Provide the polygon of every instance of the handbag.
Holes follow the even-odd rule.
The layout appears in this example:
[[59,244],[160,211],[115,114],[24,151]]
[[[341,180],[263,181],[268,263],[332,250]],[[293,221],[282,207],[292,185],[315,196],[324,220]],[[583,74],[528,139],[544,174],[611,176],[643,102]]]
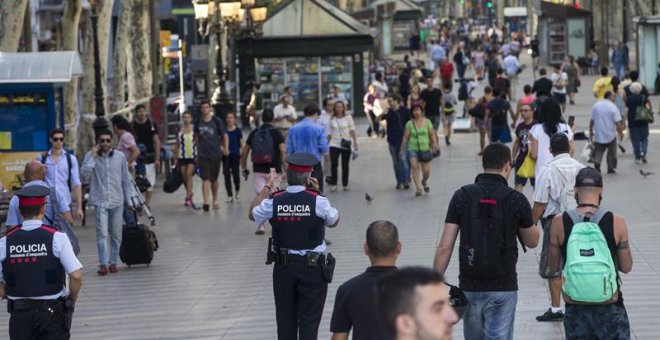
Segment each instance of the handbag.
[[636,108],[634,119],[634,122],[645,123],[653,123],[654,121],[653,111],[650,109],[648,109],[645,105],[641,105]]
[[347,149],[351,149],[352,142],[351,140],[342,138],[340,142],[340,146],[343,148]]
[[531,158],[530,154],[528,153],[525,157],[525,158],[522,164],[516,173],[517,176],[524,178],[534,178],[535,176],[535,160]]
[[413,127],[415,128],[415,132],[418,146],[417,156],[420,162],[428,162],[432,160],[433,158],[433,154],[430,150],[424,151],[421,150],[421,146],[419,140],[419,133],[414,121],[412,121]]

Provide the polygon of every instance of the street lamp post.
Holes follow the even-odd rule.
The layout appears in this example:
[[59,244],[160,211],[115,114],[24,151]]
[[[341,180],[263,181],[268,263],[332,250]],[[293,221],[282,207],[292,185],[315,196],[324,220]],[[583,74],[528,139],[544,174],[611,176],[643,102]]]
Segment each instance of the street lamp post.
[[[216,56],[214,72],[214,82],[216,86],[211,99],[216,115],[224,119],[227,112],[233,111],[233,106],[225,87],[226,75],[226,69],[222,56],[223,45],[222,40],[222,33],[230,33],[232,42],[237,36],[244,37],[261,36],[260,26],[267,16],[267,7],[255,7],[256,0],[248,0],[224,2],[217,0],[210,1],[206,0],[193,0],[195,15],[198,22],[200,36],[206,37],[210,34],[214,34],[216,38]],[[242,28],[243,20],[247,19],[246,25]]]
[[98,17],[96,9],[96,1],[92,1],[91,6],[91,15],[90,17],[92,26],[93,40],[94,71],[95,83],[94,95],[95,107],[95,112],[96,118],[92,125],[96,136],[98,136],[98,132],[108,128],[108,123],[105,117],[104,102],[104,94],[102,86],[100,59],[98,36]]

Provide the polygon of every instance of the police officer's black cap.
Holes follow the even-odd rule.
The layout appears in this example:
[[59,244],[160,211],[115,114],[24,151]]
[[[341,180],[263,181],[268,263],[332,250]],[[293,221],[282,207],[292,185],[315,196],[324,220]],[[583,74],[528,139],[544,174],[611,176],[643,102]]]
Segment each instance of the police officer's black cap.
[[45,186],[39,185],[34,185],[25,187],[15,193],[19,198],[19,206],[37,206],[45,204],[45,198],[50,192],[49,188]]
[[287,158],[287,162],[292,170],[300,172],[312,172],[314,166],[319,162],[317,158],[313,155],[314,154],[301,152],[302,153],[296,153],[291,155]]

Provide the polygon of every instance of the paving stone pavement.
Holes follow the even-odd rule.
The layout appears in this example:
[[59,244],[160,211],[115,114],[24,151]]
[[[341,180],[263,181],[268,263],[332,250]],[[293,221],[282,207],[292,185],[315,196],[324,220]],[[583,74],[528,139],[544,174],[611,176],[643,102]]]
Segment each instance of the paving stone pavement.
[[[172,195],[156,192],[153,204],[158,225],[154,228],[159,238],[160,247],[151,266],[120,267],[120,273],[101,277],[95,274],[97,259],[93,220],[85,227],[76,227],[82,245],[83,285],[73,324],[72,339],[276,339],[271,273],[272,267],[264,265],[266,237],[253,235],[255,227],[247,218],[247,209],[253,197],[251,179],[243,184],[243,199],[207,213],[183,207],[184,192],[180,191]],[[443,147],[441,159],[434,161],[430,183],[431,194],[415,198],[412,191],[397,191],[385,141],[365,138],[364,121],[360,120],[360,157],[351,164],[351,192],[328,193],[329,200],[340,210],[341,220],[338,228],[328,230],[327,237],[334,242],[330,248],[338,260],[334,281],[329,287],[319,339],[330,339],[329,323],[336,290],[341,283],[368,267],[368,260],[361,251],[367,225],[375,219],[389,219],[398,226],[403,249],[398,265],[431,265],[451,194],[463,184],[471,182],[481,170],[480,160],[477,156],[478,134],[456,134],[450,147]],[[605,175],[604,206],[624,216],[628,222],[634,265],[632,272],[622,276],[624,293],[634,339],[657,339],[660,332],[660,298],[656,291],[660,277],[660,230],[660,211],[657,204],[660,190],[660,162],[654,151],[660,144],[657,125],[651,134],[650,163],[642,168],[658,173],[643,179],[638,173],[639,166],[634,166],[629,141],[625,145],[629,152],[621,156],[617,175]],[[563,339],[562,323],[539,323],[533,318],[547,308],[549,299],[546,283],[537,276],[539,249],[520,255],[518,267],[520,285],[515,326],[515,339]],[[589,93],[578,96],[578,105],[570,108],[569,114],[576,114],[578,126],[587,127],[591,99]],[[447,273],[447,281],[457,282],[457,259],[454,255]],[[7,334],[8,314],[1,312],[0,317],[0,339]],[[585,92],[589,92],[595,78],[591,77],[583,79]],[[462,323],[455,326],[455,338],[462,339]],[[368,204],[363,197],[367,192],[376,198]],[[531,82],[531,74],[525,74],[521,80]],[[200,183],[196,181],[196,193],[200,192]],[[526,194],[531,196],[531,189],[526,188]],[[584,145],[578,142],[578,151]]]

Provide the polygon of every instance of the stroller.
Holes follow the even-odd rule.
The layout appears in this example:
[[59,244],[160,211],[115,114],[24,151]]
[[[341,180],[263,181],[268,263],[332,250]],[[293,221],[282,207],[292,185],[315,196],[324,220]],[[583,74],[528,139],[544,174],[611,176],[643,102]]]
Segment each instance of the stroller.
[[[140,157],[136,161],[136,168],[135,178],[129,175],[129,177],[134,189],[134,193],[131,199],[132,202],[136,211],[142,211],[146,215],[153,227],[155,224],[155,219],[151,211],[147,205],[142,193],[146,192],[152,185],[146,177],[145,157],[146,151],[144,144],[139,144],[138,147],[141,153]],[[133,214],[125,213],[125,220],[128,224],[137,223]]]

